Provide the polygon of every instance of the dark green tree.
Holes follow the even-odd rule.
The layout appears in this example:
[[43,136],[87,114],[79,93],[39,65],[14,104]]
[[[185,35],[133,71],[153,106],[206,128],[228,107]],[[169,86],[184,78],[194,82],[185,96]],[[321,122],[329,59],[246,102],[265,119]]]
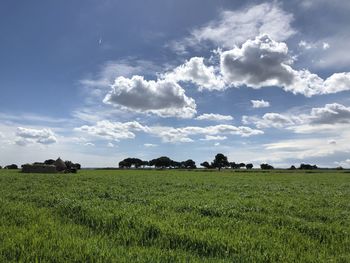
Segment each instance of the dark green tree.
[[218,153],[215,157],[215,158],[212,163],[212,167],[219,169],[220,172],[221,168],[224,168],[229,166],[229,163],[227,157],[221,153]]
[[253,164],[249,163],[247,164],[246,165],[246,169],[252,169],[253,168]]

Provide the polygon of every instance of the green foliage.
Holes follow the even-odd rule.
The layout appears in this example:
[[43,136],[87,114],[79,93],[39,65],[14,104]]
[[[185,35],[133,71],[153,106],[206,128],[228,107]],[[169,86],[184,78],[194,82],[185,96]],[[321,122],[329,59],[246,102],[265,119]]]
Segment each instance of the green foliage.
[[314,171],[307,173],[300,171],[258,171],[252,170],[216,172],[212,170],[204,171],[148,170],[117,170],[80,171],[78,175],[56,174],[22,174],[17,171],[0,170],[0,262],[275,262],[348,262],[350,255],[350,177],[348,171]]

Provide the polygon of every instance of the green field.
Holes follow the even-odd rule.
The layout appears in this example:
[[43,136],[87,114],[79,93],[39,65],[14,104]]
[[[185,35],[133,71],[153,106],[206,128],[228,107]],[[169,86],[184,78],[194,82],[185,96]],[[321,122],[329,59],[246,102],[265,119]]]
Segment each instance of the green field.
[[77,174],[23,174],[16,171],[0,170],[0,262],[43,262],[47,261],[62,262],[350,262],[350,174],[345,171],[323,172],[290,172],[284,171],[262,172],[215,172],[191,171],[121,171],[115,170],[81,171]]

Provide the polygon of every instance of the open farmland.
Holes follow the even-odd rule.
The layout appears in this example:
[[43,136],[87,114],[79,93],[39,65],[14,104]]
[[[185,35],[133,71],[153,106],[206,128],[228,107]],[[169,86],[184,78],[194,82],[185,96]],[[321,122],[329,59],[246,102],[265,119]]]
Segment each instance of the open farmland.
[[214,262],[350,262],[350,174],[345,171],[320,171],[306,172],[270,171],[232,172],[149,170],[83,170],[76,174],[23,174],[16,171],[0,170],[0,262],[33,262],[40,261],[71,262]]

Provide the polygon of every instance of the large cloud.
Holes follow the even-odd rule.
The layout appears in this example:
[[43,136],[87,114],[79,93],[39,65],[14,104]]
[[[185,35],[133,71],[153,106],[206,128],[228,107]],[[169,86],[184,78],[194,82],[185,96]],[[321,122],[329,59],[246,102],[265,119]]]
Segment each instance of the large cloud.
[[17,144],[22,146],[33,143],[44,144],[46,145],[56,143],[57,141],[56,135],[54,133],[51,129],[34,129],[28,128],[18,127],[16,133],[17,138],[16,143]]
[[201,115],[200,115],[195,118],[198,120],[216,121],[230,121],[234,119],[231,115],[225,115],[210,113],[206,113]]
[[142,132],[161,138],[163,142],[175,143],[186,142],[193,142],[194,140],[192,136],[204,135],[207,140],[221,140],[227,138],[222,135],[238,135],[243,137],[247,137],[255,135],[263,134],[263,131],[243,126],[238,127],[231,125],[218,125],[201,127],[195,126],[190,126],[177,128],[165,126],[145,126],[135,121],[122,123],[123,122],[112,122],[106,120],[95,123],[97,125],[85,125],[75,129],[77,131],[88,133],[90,135],[100,137],[109,140],[113,140],[117,141],[123,139],[131,139],[136,137],[135,132]]
[[96,123],[96,125],[90,125],[92,126],[85,125],[75,129],[76,131],[85,132],[93,136],[101,137],[110,140],[118,141],[121,139],[131,139],[136,137],[134,132],[139,131],[148,131],[148,127],[144,126],[139,123],[135,121],[122,123],[123,122],[111,122],[107,120],[103,120]]
[[236,11],[222,11],[219,19],[210,22],[204,26],[193,30],[190,36],[180,41],[173,41],[170,45],[176,52],[185,52],[187,47],[197,47],[202,43],[209,42],[217,46],[227,48],[231,48],[235,45],[242,43],[248,39],[267,32],[276,40],[285,40],[295,33],[295,30],[291,27],[291,23],[293,20],[293,15],[289,14],[282,10],[278,4],[272,3],[265,3],[256,5]]
[[225,84],[220,75],[219,76],[213,66],[205,66],[203,57],[193,57],[188,61],[187,61],[182,65],[179,66],[172,71],[167,73],[163,76],[165,79],[177,82],[182,81],[191,82],[198,85],[199,89],[220,90],[224,88]]
[[288,48],[286,44],[282,42],[277,42],[273,40],[267,35],[261,35],[252,40],[248,40],[240,47],[236,47],[230,50],[222,52],[220,61],[221,67],[221,72],[226,82],[231,85],[236,86],[240,86],[245,85],[256,89],[268,86],[279,86],[295,94],[302,94],[308,97],[319,94],[327,94],[350,90],[350,73],[337,73],[324,80],[317,75],[312,73],[307,70],[296,70],[292,68],[293,61],[292,57],[288,54]]
[[350,108],[338,103],[333,103],[331,104],[327,104],[323,107],[312,108],[309,113],[290,114],[276,113],[265,113],[262,117],[250,116],[243,116],[241,121],[245,124],[254,124],[258,128],[268,128],[272,127],[277,128],[287,128],[296,132],[301,133],[313,133],[316,131],[321,132],[322,130],[329,131],[333,132],[339,130],[340,125],[346,125],[350,124]]
[[113,105],[123,109],[146,113],[152,113],[164,117],[168,117],[172,116],[176,117],[189,118],[193,117],[196,113],[196,105],[194,100],[186,96],[183,88],[175,82],[170,80],[165,80],[147,81],[141,76],[133,76],[132,78],[118,77],[111,87],[111,91],[104,97],[104,103]]
[[[263,134],[263,131],[244,126],[237,127],[232,125],[226,125],[222,124],[220,125],[208,126],[204,127],[192,126],[179,128],[169,127],[151,127],[150,132],[156,136],[161,138],[165,142],[175,143],[180,142],[192,142],[193,138],[190,136],[203,135],[217,136],[222,135],[238,135],[242,137],[250,137],[250,136]],[[213,139],[215,137],[205,137]],[[216,137],[217,140],[220,137]]]

